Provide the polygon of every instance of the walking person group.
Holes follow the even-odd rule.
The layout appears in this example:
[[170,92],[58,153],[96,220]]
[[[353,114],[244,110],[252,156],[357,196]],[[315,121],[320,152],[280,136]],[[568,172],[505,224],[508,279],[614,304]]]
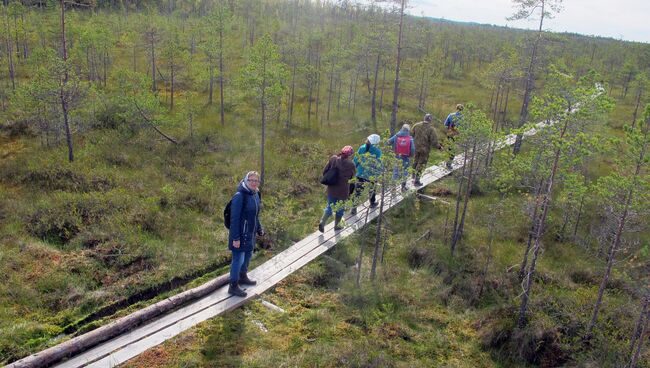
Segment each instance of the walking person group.
[[[370,198],[370,208],[377,207],[376,192],[376,180],[383,173],[382,152],[379,146],[381,138],[378,134],[370,134],[355,152],[352,146],[346,145],[335,155],[331,156],[323,170],[321,183],[327,186],[326,206],[318,225],[319,232],[323,232],[330,217],[334,214],[334,231],[341,230],[346,201],[352,196],[352,204],[351,215],[356,215],[356,207],[362,194],[367,190]],[[264,236],[264,231],[259,217],[261,208],[261,198],[259,190],[260,176],[256,171],[249,171],[239,184],[236,192],[224,211],[224,222],[229,231],[228,246],[232,256],[228,294],[244,297],[248,294],[239,287],[242,285],[256,285],[257,282],[248,277],[248,269],[257,236]],[[420,177],[427,163],[432,148],[442,149],[432,123],[432,115],[426,114],[423,121],[417,123],[412,127],[405,123],[396,134],[387,140],[398,162],[393,168],[393,180],[400,182],[402,190],[406,190],[410,164],[413,159],[413,169],[412,180],[415,187],[421,186]],[[449,114],[445,122],[449,143],[458,133],[458,127],[462,117],[463,106],[459,104],[456,108],[456,112]],[[453,153],[450,148],[450,157],[446,167],[451,168]],[[353,178],[357,179],[351,184]]]

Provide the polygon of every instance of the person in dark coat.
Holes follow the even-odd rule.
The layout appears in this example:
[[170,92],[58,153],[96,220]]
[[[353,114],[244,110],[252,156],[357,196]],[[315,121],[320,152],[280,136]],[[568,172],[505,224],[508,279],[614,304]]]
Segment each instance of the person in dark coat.
[[232,198],[228,246],[232,254],[232,259],[230,273],[230,282],[228,293],[232,295],[243,297],[247,295],[238,285],[255,285],[256,281],[250,279],[247,274],[249,264],[253,251],[256,238],[256,234],[262,236],[264,231],[259,219],[259,215],[261,207],[261,202],[259,192],[260,175],[255,171],[249,171],[239,185],[236,193]]
[[349,180],[355,176],[356,172],[355,166],[351,159],[354,153],[352,146],[345,146],[338,155],[333,155],[329,160],[323,171],[323,175],[332,168],[338,169],[338,179],[335,185],[327,185],[327,204],[319,224],[319,231],[324,233],[324,228],[333,211],[332,206],[340,207],[336,210],[335,219],[335,230],[342,230],[340,223],[344,213],[344,208],[342,202],[348,200],[350,193],[350,187]]

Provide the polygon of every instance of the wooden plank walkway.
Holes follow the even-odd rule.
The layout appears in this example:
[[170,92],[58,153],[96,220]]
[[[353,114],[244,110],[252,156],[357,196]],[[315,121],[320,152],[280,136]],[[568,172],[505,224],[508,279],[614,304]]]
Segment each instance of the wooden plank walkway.
[[[223,287],[176,310],[148,322],[54,366],[61,368],[94,367],[114,367],[175,336],[201,322],[236,308],[257,297],[349,236],[377,217],[379,213],[379,206],[373,209],[369,209],[369,202],[367,201],[358,207],[358,215],[346,217],[346,227],[340,231],[334,231],[332,223],[326,225],[324,233],[314,232],[264,263],[250,272],[251,277],[257,280],[259,284],[247,288],[248,295],[244,298],[234,297],[227,294],[227,286]],[[446,169],[443,163],[429,167],[423,173],[421,180],[423,187],[441,179],[463,165],[463,155],[457,155],[454,160],[451,170]],[[397,205],[417,188],[413,187],[409,180],[407,191],[403,193],[399,190],[387,191],[384,203],[385,211]],[[515,135],[510,135],[495,143],[497,149],[514,144]],[[537,132],[534,128],[524,134],[529,137]],[[18,367],[20,362],[11,363],[7,367]],[[545,123],[538,123],[537,127],[543,127]]]

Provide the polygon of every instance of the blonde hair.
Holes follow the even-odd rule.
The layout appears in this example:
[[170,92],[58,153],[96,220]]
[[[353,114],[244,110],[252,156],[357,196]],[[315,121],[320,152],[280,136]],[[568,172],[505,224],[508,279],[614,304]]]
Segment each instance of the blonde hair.
[[260,174],[256,171],[248,171],[244,179],[245,180],[246,180],[251,176],[257,176],[259,180],[259,178],[261,178]]

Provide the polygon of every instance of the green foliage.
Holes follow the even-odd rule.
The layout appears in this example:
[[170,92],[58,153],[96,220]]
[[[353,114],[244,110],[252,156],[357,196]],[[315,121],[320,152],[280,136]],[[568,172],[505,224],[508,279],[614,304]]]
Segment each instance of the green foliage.
[[108,195],[92,194],[75,195],[64,192],[57,192],[50,200],[37,203],[26,219],[26,228],[29,233],[39,238],[58,244],[66,245],[84,226],[97,224],[103,221],[112,213],[124,209],[126,204],[121,203],[119,192]]
[[239,75],[239,83],[245,94],[259,100],[263,106],[271,106],[275,100],[281,97],[286,89],[286,85],[283,83],[288,77],[288,71],[286,65],[281,62],[278,48],[272,40],[270,36],[267,34],[260,38],[251,50],[248,56],[248,62]]

